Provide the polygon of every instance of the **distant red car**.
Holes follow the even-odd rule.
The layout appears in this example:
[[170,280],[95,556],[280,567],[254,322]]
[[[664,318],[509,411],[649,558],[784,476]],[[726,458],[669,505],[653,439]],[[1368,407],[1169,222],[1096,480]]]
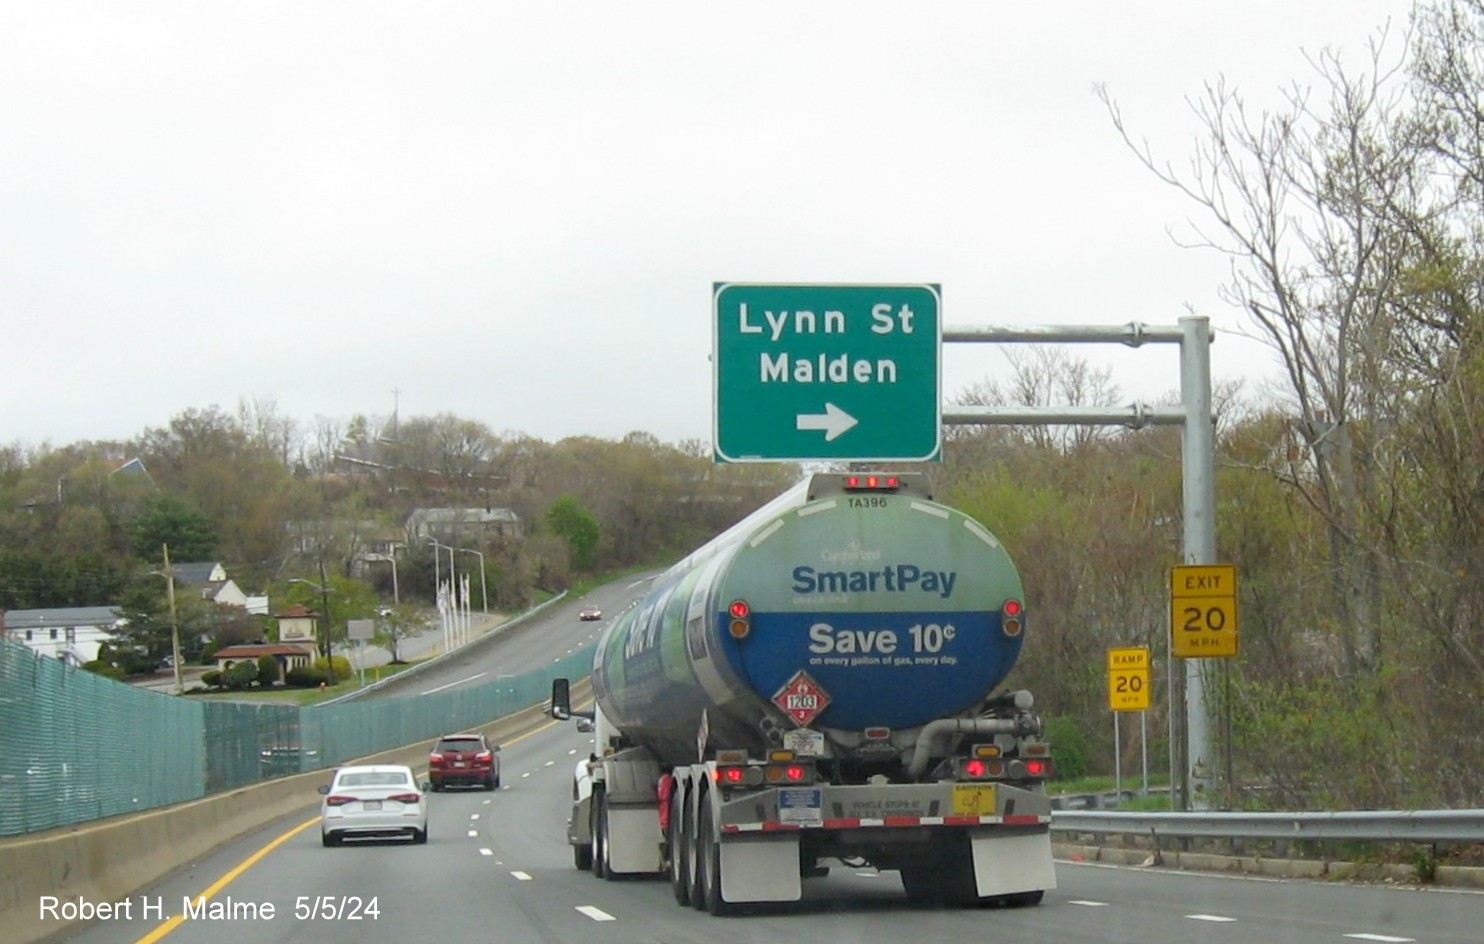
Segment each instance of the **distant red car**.
[[579,619],[583,621],[594,621],[602,619],[602,610],[596,607],[586,607],[579,611]]
[[480,785],[486,790],[495,790],[500,784],[499,745],[490,745],[483,734],[475,732],[446,735],[439,739],[430,752],[429,763],[429,778],[432,790],[437,793],[450,785]]

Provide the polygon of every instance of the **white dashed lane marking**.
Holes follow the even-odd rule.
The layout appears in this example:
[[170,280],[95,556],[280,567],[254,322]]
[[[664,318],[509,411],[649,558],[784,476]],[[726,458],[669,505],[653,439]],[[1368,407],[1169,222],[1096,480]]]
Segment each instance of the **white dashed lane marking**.
[[593,906],[578,906],[575,910],[595,921],[601,922],[608,921],[615,921],[615,917]]

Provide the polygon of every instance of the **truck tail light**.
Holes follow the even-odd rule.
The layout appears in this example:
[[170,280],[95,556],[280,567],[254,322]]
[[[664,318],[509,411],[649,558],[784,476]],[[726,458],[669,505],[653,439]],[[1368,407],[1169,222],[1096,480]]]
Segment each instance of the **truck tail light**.
[[728,612],[729,620],[728,627],[731,637],[738,640],[746,638],[750,632],[750,606],[742,599],[732,601],[729,607]]
[[1013,598],[1007,600],[1003,603],[1001,611],[1002,619],[1002,632],[1008,637],[1014,638],[1019,636],[1023,628],[1023,604],[1018,600]]
[[895,491],[901,486],[901,479],[895,475],[871,474],[862,474],[860,475],[847,475],[844,480],[845,488],[849,490],[884,491]]

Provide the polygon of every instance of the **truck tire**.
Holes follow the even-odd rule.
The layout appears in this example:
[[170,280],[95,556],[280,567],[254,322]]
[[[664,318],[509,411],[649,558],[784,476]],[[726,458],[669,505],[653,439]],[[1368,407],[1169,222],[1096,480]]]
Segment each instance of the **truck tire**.
[[592,811],[592,873],[599,878],[608,878],[607,821],[606,798],[602,790],[594,789],[591,807]]
[[703,809],[699,825],[700,839],[698,853],[701,877],[703,907],[710,915],[719,917],[737,913],[738,905],[725,901],[722,891],[720,848],[710,816]]
[[574,867],[580,871],[590,871],[593,866],[593,849],[590,843],[576,844],[572,846],[574,862]]
[[942,875],[929,865],[903,865],[899,873],[904,890],[909,900],[915,904],[930,907],[940,907],[944,902],[944,888]]
[[669,853],[669,876],[673,894],[678,905],[685,906],[691,903],[691,859],[686,837],[689,832],[685,819],[684,789],[677,788],[671,795],[667,840]]

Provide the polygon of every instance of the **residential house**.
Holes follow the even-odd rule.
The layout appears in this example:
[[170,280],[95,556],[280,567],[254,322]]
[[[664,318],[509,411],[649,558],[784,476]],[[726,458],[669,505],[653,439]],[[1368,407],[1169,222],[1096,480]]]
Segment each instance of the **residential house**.
[[184,587],[197,590],[202,598],[216,604],[247,608],[248,596],[226,574],[225,568],[219,561],[173,563],[172,568],[176,580]]
[[429,539],[436,539],[444,544],[478,547],[505,538],[516,539],[523,536],[523,525],[519,517],[511,509],[477,507],[473,508],[421,508],[414,510],[407,520],[405,527],[407,538],[415,545],[427,544]]
[[108,606],[13,610],[0,612],[0,629],[8,639],[21,643],[42,655],[77,665],[96,660],[102,644],[111,640],[125,622],[116,607]]

